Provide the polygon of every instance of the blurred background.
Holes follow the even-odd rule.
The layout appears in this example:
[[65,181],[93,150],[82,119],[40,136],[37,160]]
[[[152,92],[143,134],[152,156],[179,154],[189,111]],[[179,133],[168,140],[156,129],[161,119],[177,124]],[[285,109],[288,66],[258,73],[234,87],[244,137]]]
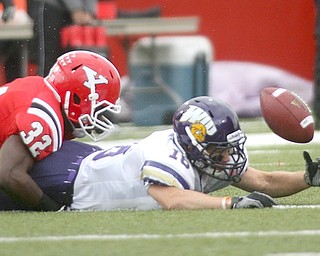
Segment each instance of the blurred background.
[[[231,60],[255,62],[281,68],[309,80],[313,79],[315,44],[314,32],[315,30],[315,5],[313,0],[226,0],[222,1],[216,0],[195,0],[183,1],[179,0],[175,1],[167,0],[116,0],[117,8],[125,10],[147,9],[158,5],[161,9],[161,16],[175,17],[178,16],[198,16],[200,19],[198,34],[208,37],[214,45],[215,50],[214,55],[214,59],[218,61],[223,60]],[[127,74],[126,64],[122,61],[125,57],[117,38],[110,38],[110,47],[112,52],[110,57],[119,69],[121,75]]]
[[[85,44],[86,39],[82,39],[82,44],[75,43],[75,37],[68,34],[74,27],[63,34],[62,43],[66,51],[75,48],[91,49],[100,52],[113,62],[121,74],[123,87],[121,99],[124,107],[121,116],[114,117],[115,122],[133,122],[137,125],[149,125],[170,124],[173,111],[186,99],[199,95],[209,95],[222,99],[234,108],[240,117],[260,117],[259,94],[261,88],[268,86],[282,87],[294,91],[304,99],[310,106],[314,106],[314,83],[316,44],[315,36],[316,24],[316,5],[314,0],[191,0],[187,1],[157,0],[98,0],[95,14],[96,20],[90,26],[104,28],[103,39],[89,46]],[[40,63],[35,63],[29,59],[28,64],[27,75],[38,74]],[[168,28],[176,26],[180,18],[192,19],[194,23],[185,25],[168,32]],[[16,0],[17,6],[30,14],[28,5]],[[135,27],[135,20],[142,20],[143,26]],[[0,79],[2,84],[7,82],[3,74]],[[29,0],[28,3],[34,3],[38,0]],[[160,23],[168,19],[168,23]],[[2,24],[0,32],[4,29]],[[28,42],[31,38],[25,38]]]

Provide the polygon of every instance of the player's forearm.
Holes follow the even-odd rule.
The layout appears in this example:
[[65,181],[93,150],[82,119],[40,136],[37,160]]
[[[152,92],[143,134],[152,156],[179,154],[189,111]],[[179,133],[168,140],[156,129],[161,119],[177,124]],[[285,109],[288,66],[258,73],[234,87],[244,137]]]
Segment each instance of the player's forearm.
[[59,210],[61,206],[54,201],[43,193],[43,192],[40,188],[28,174],[19,170],[16,170],[11,172],[10,178],[4,187],[4,189],[7,193],[9,195],[15,200],[19,201],[22,205],[26,205],[32,209],[39,211],[55,211]]
[[306,183],[304,179],[304,172],[283,172],[279,171],[277,172],[271,172],[268,176],[266,184],[259,191],[267,194],[273,197],[279,197],[288,196],[299,192],[310,187]]
[[162,208],[167,210],[178,209],[213,209],[230,208],[230,201],[226,200],[222,197],[214,197],[209,195],[194,191],[190,190],[181,190],[174,187],[169,187],[155,186],[155,185],[150,187],[148,191],[151,196],[160,204]]
[[13,196],[17,200],[21,202],[22,204],[34,207],[38,204],[43,194],[41,190],[37,185],[30,177],[28,174],[18,171],[13,171],[11,174],[7,184],[6,183],[5,189],[8,194]]
[[42,192],[42,191],[34,181],[27,176],[22,178],[20,175],[19,179],[11,179],[9,185],[3,188],[3,189],[12,199],[17,201],[31,209],[38,211],[57,211],[62,207]]
[[273,197],[279,197],[288,196],[299,192],[309,187],[304,179],[304,172],[302,171],[297,172],[275,171],[270,172],[258,170],[252,167],[248,167],[247,171],[243,176],[240,182],[233,185],[241,189],[249,192],[258,191],[265,193]]
[[[182,194],[180,195],[175,195],[165,204],[164,205],[166,209],[217,209],[222,208],[222,204],[223,198],[219,197],[215,197],[197,192],[188,190],[184,190]],[[225,208],[230,208],[230,203],[231,202],[225,202],[225,204],[229,203],[229,205],[225,205]]]
[[268,195],[259,192],[255,192],[248,194],[250,195],[232,197],[228,196],[224,197],[214,197],[209,195],[194,191],[188,190],[183,190],[173,187],[169,187],[153,185],[150,186],[148,191],[151,196],[161,205],[163,209],[169,210],[174,209],[230,209],[253,208],[258,208],[273,207],[276,203],[273,198]]
[[34,162],[34,160],[28,150],[23,143],[19,135],[11,135],[5,142],[0,149],[0,188],[4,191],[14,200],[16,200],[29,207],[38,210],[43,210],[47,211],[52,210],[56,210],[57,206],[52,209],[53,203],[45,199],[43,203],[43,192],[34,180],[29,176],[28,172],[31,168]]

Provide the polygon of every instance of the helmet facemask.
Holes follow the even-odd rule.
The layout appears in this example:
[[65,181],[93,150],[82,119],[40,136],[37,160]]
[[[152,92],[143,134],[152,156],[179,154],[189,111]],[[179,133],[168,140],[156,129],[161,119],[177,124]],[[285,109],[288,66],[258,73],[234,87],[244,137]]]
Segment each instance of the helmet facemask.
[[90,99],[90,94],[89,98],[91,102],[91,115],[87,114],[81,115],[78,119],[79,124],[84,133],[94,141],[98,141],[105,137],[108,134],[110,134],[110,131],[114,129],[114,126],[112,122],[108,117],[108,113],[118,113],[121,111],[121,107],[118,103],[118,101],[114,104],[105,100],[97,103],[95,96]]
[[[187,155],[191,161],[200,173],[204,173],[216,179],[226,181],[230,181],[239,182],[241,178],[241,175],[247,162],[247,159],[244,144],[245,146],[246,137],[242,130],[238,130],[231,134],[227,135],[227,142],[198,142],[193,136],[190,131],[188,132],[189,127],[186,127],[186,132],[191,140],[194,147],[193,152],[186,150]],[[227,154],[230,158],[228,162],[224,161],[224,154]]]

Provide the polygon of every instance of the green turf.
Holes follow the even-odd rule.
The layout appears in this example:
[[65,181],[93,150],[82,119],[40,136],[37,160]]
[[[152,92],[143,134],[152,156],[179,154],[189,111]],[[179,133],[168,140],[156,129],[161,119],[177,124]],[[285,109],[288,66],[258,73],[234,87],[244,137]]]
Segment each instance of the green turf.
[[[141,255],[191,256],[224,255],[282,255],[290,253],[316,253],[320,254],[320,209],[301,208],[303,209],[267,209],[168,211],[130,211],[38,213],[10,212],[0,213],[0,256],[11,255],[35,256],[106,255],[132,256]],[[313,142],[308,144],[293,144],[269,147],[262,146],[249,147],[250,164],[256,168],[269,171],[278,170],[296,171],[304,169],[304,163],[301,152],[306,149],[315,157],[320,155],[319,143]],[[277,199],[278,204],[290,204],[299,205],[320,204],[320,188],[311,188],[293,196]],[[129,138],[139,138],[151,132],[154,128],[137,128],[128,126],[124,128],[131,132],[131,136],[118,134],[116,139]],[[213,193],[217,195],[225,195],[246,194],[239,190],[231,187]],[[254,125],[259,126],[259,122],[249,122],[244,126],[251,130]],[[264,132],[266,128],[262,124],[258,132]]]
[[[262,210],[235,210],[225,211],[221,210],[173,211],[146,211],[141,212],[135,211],[111,212],[51,213],[2,213],[0,217],[2,221],[2,237],[47,237],[47,240],[0,242],[1,255],[147,255],[151,253],[155,255],[264,255],[268,253],[291,252],[320,252],[319,235],[295,234],[289,231],[298,232],[302,230],[320,230],[320,224],[317,217],[320,213],[320,209],[289,209],[285,210],[273,209],[266,209]],[[96,235],[97,239],[75,239],[80,235]],[[113,235],[114,239],[109,238],[99,239],[99,235]],[[50,240],[50,237],[59,237],[60,241]],[[62,240],[63,237],[72,236],[71,240]],[[186,236],[185,234],[197,234],[198,236]],[[273,235],[269,232],[280,232]],[[124,234],[129,235],[121,239]]]
[[[172,125],[149,126],[140,126],[138,127],[131,123],[122,123],[118,125],[116,130],[109,136],[105,140],[111,140],[134,139],[140,139],[148,135],[154,131],[172,128]],[[267,126],[263,119],[259,118],[254,118],[252,119],[241,119],[240,121],[242,129],[247,133],[261,133],[270,132],[270,130]],[[80,140],[83,141],[88,141],[88,137]]]

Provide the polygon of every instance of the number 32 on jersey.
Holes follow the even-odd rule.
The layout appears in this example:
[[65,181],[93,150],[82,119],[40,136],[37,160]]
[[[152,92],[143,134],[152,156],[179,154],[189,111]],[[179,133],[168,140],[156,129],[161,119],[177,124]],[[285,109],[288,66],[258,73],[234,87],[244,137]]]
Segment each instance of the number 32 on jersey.
[[45,134],[39,138],[41,138],[41,140],[34,142],[34,141],[39,139],[38,135],[41,135],[44,130],[43,125],[39,122],[33,122],[32,124],[31,122],[32,129],[26,133],[25,131],[21,131],[20,134],[24,143],[28,146],[31,153],[34,158],[39,155],[41,150],[43,150],[49,146],[51,145],[52,141],[51,137],[49,135]]

